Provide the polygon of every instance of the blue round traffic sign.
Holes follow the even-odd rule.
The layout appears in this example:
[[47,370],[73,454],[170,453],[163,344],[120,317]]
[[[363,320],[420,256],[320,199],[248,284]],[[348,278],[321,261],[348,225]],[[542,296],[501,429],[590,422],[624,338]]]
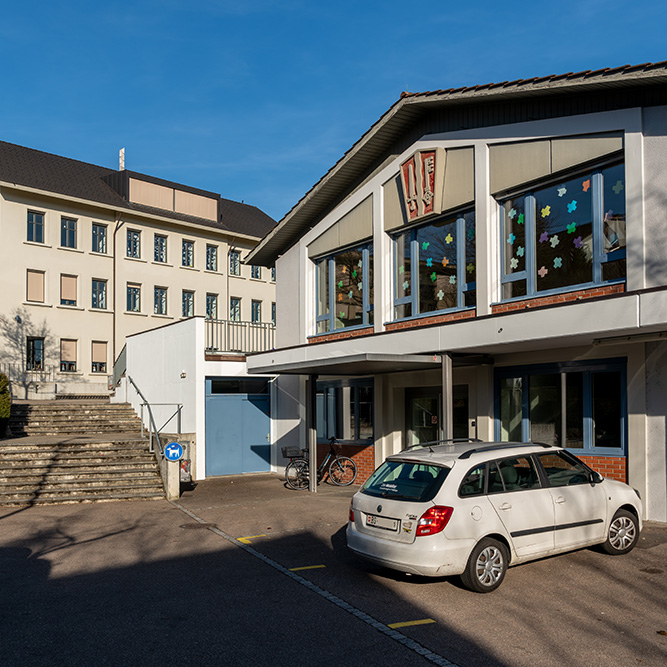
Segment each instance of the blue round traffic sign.
[[165,458],[169,461],[179,461],[183,456],[184,451],[182,445],[177,442],[170,442],[165,446],[164,452]]

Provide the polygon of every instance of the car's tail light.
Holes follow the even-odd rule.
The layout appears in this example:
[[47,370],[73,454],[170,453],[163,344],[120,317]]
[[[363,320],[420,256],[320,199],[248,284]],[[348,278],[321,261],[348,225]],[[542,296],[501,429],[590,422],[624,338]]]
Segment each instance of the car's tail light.
[[451,517],[453,512],[453,508],[445,506],[434,506],[427,510],[418,521],[416,536],[432,535],[440,532],[445,528]]
[[354,521],[354,513],[353,509],[352,502],[351,502],[349,510],[349,521],[353,523]]

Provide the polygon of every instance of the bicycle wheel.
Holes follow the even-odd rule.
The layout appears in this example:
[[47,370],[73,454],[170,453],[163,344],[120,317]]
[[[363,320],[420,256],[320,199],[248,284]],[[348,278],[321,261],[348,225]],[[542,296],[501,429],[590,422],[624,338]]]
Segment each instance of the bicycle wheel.
[[329,476],[331,480],[335,485],[344,486],[350,485],[355,481],[357,474],[357,467],[353,460],[347,457],[339,456],[333,460],[329,467]]
[[309,470],[308,463],[302,459],[291,460],[285,469],[285,481],[289,487],[295,490],[300,490],[308,488],[309,484]]

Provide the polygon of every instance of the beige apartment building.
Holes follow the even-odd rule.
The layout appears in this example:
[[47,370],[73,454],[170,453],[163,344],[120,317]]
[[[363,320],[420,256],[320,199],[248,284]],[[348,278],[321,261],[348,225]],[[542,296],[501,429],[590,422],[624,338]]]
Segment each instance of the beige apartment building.
[[[117,171],[0,141],[0,213],[2,290],[0,294],[0,366],[10,375],[17,397],[50,398],[58,394],[101,394],[108,392],[114,363],[123,350],[127,336],[192,317],[203,316],[207,319],[207,352],[247,351],[248,332],[272,337],[275,318],[275,273],[269,268],[242,264],[246,255],[276,223],[258,208],[222,198],[218,194],[124,170]],[[229,323],[236,327],[236,338],[245,338],[236,347],[230,339]]]

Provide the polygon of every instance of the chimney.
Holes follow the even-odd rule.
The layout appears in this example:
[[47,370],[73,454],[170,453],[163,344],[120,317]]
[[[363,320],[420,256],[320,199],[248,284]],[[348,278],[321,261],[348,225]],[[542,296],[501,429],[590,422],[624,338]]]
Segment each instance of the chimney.
[[119,171],[121,171],[125,170],[125,148],[121,148],[119,152]]

